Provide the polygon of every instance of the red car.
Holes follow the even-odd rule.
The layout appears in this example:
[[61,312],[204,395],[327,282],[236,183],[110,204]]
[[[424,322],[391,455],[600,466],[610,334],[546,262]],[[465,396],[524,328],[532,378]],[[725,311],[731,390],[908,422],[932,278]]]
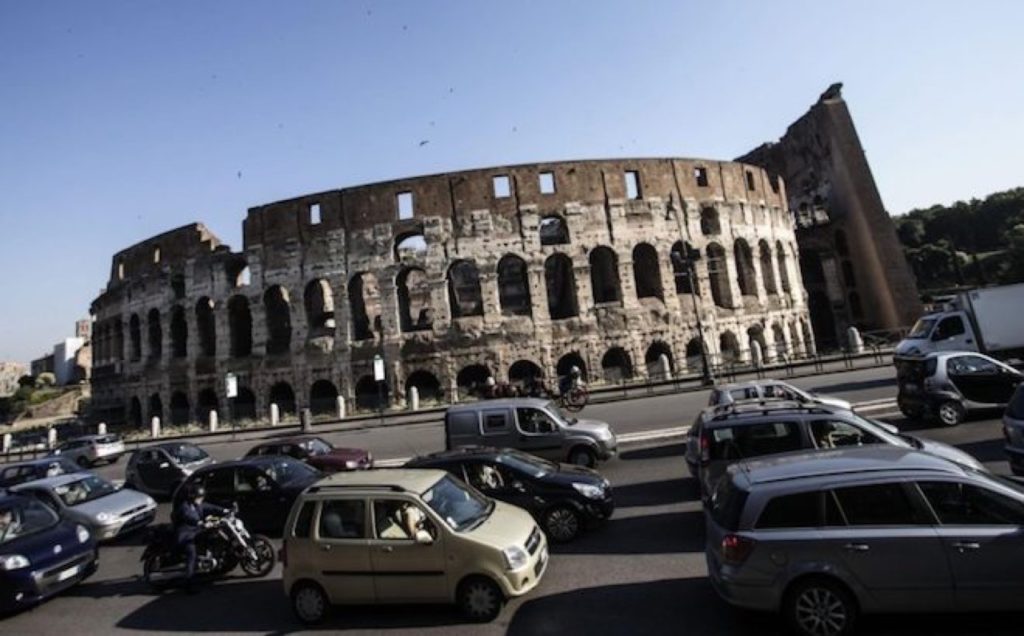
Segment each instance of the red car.
[[347,448],[338,448],[319,437],[309,436],[299,436],[267,441],[256,446],[249,450],[245,457],[272,455],[284,455],[300,460],[325,473],[373,468],[372,454],[366,450]]

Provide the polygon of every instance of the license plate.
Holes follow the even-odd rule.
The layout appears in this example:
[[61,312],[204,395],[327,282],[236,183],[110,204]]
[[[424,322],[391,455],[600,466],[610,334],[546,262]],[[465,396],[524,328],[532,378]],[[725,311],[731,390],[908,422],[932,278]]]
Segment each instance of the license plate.
[[63,571],[59,573],[58,577],[58,581],[64,581],[78,574],[80,570],[80,566],[76,565]]

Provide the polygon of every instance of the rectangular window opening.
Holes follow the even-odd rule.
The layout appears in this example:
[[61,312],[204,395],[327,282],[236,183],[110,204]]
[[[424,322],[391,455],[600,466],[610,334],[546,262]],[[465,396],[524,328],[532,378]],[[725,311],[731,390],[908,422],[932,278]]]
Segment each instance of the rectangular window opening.
[[708,183],[707,168],[699,166],[694,169],[694,174],[697,186],[702,187],[707,187]]
[[309,205],[309,223],[312,225],[317,225],[321,223],[321,208],[319,203]]
[[779,179],[778,175],[772,175],[769,180],[770,185],[772,192],[777,194],[779,191]]
[[413,196],[412,192],[405,191],[397,194],[398,217],[400,221],[413,218]]
[[747,188],[750,192],[755,190],[755,182],[754,175],[752,171],[746,170],[746,178]]
[[626,171],[624,174],[626,189],[626,198],[632,200],[637,200],[641,198],[640,182],[638,172],[634,171]]
[[554,176],[552,172],[542,172],[539,176],[539,185],[541,194],[554,194],[556,190]]
[[508,175],[499,175],[492,178],[494,194],[495,198],[506,198],[510,197],[510,181]]

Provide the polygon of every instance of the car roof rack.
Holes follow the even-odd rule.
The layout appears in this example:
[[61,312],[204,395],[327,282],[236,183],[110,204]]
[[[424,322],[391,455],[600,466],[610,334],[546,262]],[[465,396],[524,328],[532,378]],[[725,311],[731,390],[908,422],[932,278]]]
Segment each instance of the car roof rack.
[[358,490],[385,490],[393,492],[409,492],[406,488],[397,485],[373,484],[316,484],[308,488],[306,492],[311,494],[326,490],[343,490],[347,489]]
[[830,414],[830,411],[817,405],[809,405],[798,402],[773,398],[767,400],[747,401],[714,407],[710,421],[722,421],[747,416],[763,416],[788,413],[807,413]]

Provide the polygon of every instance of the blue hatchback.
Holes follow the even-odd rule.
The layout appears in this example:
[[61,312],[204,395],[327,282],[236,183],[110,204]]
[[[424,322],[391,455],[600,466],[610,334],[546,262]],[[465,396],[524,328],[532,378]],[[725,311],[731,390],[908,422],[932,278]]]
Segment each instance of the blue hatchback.
[[96,571],[98,560],[97,546],[87,527],[61,518],[51,509],[33,498],[15,495],[0,495],[0,612],[10,612],[38,603],[59,593],[88,577]]

